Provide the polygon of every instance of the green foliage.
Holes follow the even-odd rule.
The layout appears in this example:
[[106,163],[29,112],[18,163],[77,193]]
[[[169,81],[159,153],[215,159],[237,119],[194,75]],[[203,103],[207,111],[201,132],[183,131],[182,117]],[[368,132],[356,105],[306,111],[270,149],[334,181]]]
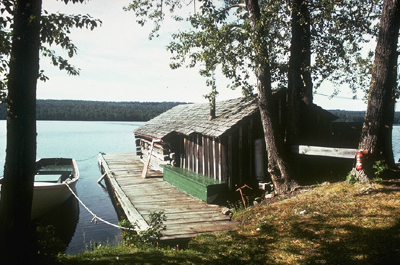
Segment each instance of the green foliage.
[[[42,44],[46,44],[50,46],[54,44],[60,47],[67,52],[68,57],[73,57],[77,52],[77,48],[69,37],[70,30],[73,28],[86,28],[92,30],[102,23],[99,19],[94,19],[88,15],[69,15],[58,13],[54,14],[50,14],[45,10],[42,17],[41,40]],[[45,57],[50,57],[51,61],[53,65],[59,67],[60,70],[66,70],[69,75],[79,75],[79,70],[70,64],[67,60],[62,57],[57,55],[54,50],[52,50],[42,45],[41,48],[42,55]],[[43,82],[46,79],[42,73],[40,78]]]
[[377,160],[379,161],[375,161],[374,165],[372,166],[375,172],[375,179],[374,177],[373,181],[378,181],[382,179],[380,177],[383,172],[387,169],[386,165],[383,161]]
[[55,234],[55,228],[50,225],[45,226],[38,226],[36,229],[36,243],[37,257],[41,264],[53,264],[59,254],[65,250],[66,246],[61,239],[57,238]]
[[[149,35],[150,40],[151,39],[158,36],[158,32],[165,17],[164,11],[163,9],[164,5],[169,6],[169,11],[172,13],[175,9],[179,9],[183,6],[180,0],[169,0],[165,1],[161,0],[152,1],[144,0],[146,1],[138,0],[133,0],[129,5],[123,8],[126,11],[133,11],[137,19],[137,23],[143,27],[148,21],[148,19],[153,21],[154,25],[153,29]],[[179,21],[182,19],[178,16],[172,16],[175,20]]]
[[[166,47],[172,54],[171,68],[201,66],[200,75],[210,78],[218,68],[231,81],[230,88],[242,88],[245,95],[251,95],[255,84],[254,79],[250,78],[254,73],[256,65],[262,60],[267,60],[271,70],[273,88],[287,87],[288,60],[290,56],[291,24],[291,14],[294,10],[293,2],[271,1],[258,1],[261,11],[261,21],[258,26],[258,33],[251,31],[249,16],[244,4],[233,1],[216,2],[211,0],[196,2],[195,12],[187,15],[185,20],[192,27],[178,30],[173,36],[173,41]],[[364,52],[362,45],[374,39],[376,35],[377,24],[381,9],[382,1],[372,0],[367,1],[360,4],[354,0],[336,2],[328,1],[310,2],[307,7],[310,15],[311,37],[311,51],[314,63],[310,68],[315,83],[314,87],[318,88],[326,79],[336,85],[335,95],[339,92],[339,87],[345,84],[349,86],[352,91],[369,87],[373,52]],[[162,1],[149,1],[135,0],[124,10],[135,12],[139,24],[143,25],[150,20],[154,22],[154,28],[150,34],[150,38],[154,37],[166,15],[164,10],[168,9],[173,12],[182,7],[180,0]],[[259,58],[257,51],[266,50],[267,57]],[[261,45],[262,49],[256,46]]]
[[0,10],[1,14],[0,19],[0,97],[2,101],[6,97],[5,90],[7,86],[7,78],[9,66],[9,60],[8,58],[10,54],[12,41],[11,40],[12,36],[11,31],[13,6],[13,1],[0,1]]
[[[377,182],[382,181],[382,180],[381,176],[384,171],[387,170],[387,165],[382,161],[378,160],[377,162],[376,160],[372,166],[372,167],[374,171],[374,177],[370,180],[373,182]],[[352,171],[347,175],[346,180],[347,182],[351,184],[354,184],[359,181],[358,180],[356,176],[354,175]]]
[[211,92],[208,94],[203,96],[209,100],[209,104],[211,109],[215,109],[215,106],[216,98],[218,95],[218,93],[215,81],[216,81],[214,75],[207,83],[208,86],[211,86]]
[[149,243],[153,244],[159,242],[160,239],[162,235],[162,231],[166,231],[166,225],[164,225],[164,222],[168,219],[163,211],[157,211],[159,212],[154,212],[150,213],[149,218],[150,222],[149,220],[150,227],[146,230],[139,233],[140,238],[141,236],[141,241],[144,243]]
[[158,212],[152,212],[149,216],[149,227],[147,230],[135,232],[136,224],[132,224],[127,220],[123,220],[119,222],[119,226],[129,229],[124,229],[121,234],[123,240],[125,244],[137,247],[138,248],[144,248],[158,244],[161,237],[162,233],[167,227],[163,224],[166,220],[166,216],[162,210]]
[[316,63],[313,68],[315,85],[319,87],[324,80],[330,80],[336,87],[333,97],[338,93],[342,85],[348,85],[353,92],[359,89],[366,91],[369,86],[373,54],[372,50],[366,53],[363,49],[362,44],[367,43],[375,39],[377,35],[377,25],[381,10],[382,2],[373,0],[365,2],[355,8],[356,1],[349,0],[336,2],[326,1],[320,1],[316,6],[311,8],[312,22],[312,33],[314,46],[313,51]]
[[[49,57],[52,64],[61,70],[65,70],[70,75],[78,75],[80,70],[69,63],[67,59],[59,55],[53,50],[48,47],[55,45],[66,51],[69,58],[73,57],[77,52],[77,48],[69,37],[69,34],[72,28],[86,28],[92,30],[101,24],[102,22],[87,15],[68,15],[59,13],[53,14],[44,11],[41,17],[41,26],[40,39],[41,43],[40,50],[43,57]],[[0,97],[3,102],[6,96],[6,90],[8,82],[8,73],[9,69],[8,62],[11,52],[12,38],[13,18],[14,1],[8,0],[0,1],[0,10],[1,14],[0,21]],[[41,81],[45,81],[49,79],[45,74],[43,70],[38,73],[38,77]],[[63,0],[66,4],[70,2],[75,3],[83,3],[85,0]]]
[[357,179],[355,175],[351,172],[350,171],[346,177],[346,181],[351,184],[353,184],[357,183],[358,180]]

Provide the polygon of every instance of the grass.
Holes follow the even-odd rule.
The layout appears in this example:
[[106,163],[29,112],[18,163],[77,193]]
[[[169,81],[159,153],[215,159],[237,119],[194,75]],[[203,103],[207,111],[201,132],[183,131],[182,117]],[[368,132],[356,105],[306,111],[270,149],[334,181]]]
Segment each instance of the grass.
[[235,220],[238,224],[236,230],[215,234],[207,234],[199,236],[190,242],[187,249],[177,250],[170,248],[154,248],[136,249],[128,246],[104,247],[75,256],[62,256],[59,261],[64,264],[223,264],[400,264],[400,186],[397,182],[375,183],[370,185],[352,184],[343,182],[332,184],[326,183],[288,198],[276,200],[272,202],[265,201],[259,206],[251,207],[236,214]]

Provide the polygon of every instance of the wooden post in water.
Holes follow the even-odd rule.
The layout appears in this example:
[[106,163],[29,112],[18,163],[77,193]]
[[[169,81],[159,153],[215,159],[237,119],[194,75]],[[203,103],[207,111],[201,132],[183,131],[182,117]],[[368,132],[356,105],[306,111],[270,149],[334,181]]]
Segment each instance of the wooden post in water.
[[100,183],[104,178],[107,174],[108,173],[104,173],[98,180],[97,183],[100,184]]

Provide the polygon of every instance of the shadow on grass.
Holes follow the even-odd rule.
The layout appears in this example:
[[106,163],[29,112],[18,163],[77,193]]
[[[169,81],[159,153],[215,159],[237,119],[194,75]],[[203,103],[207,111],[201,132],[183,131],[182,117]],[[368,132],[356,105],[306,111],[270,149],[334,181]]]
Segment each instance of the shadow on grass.
[[174,250],[148,250],[131,253],[123,253],[117,254],[116,252],[93,255],[93,253],[86,255],[81,255],[78,257],[70,257],[62,261],[62,264],[70,265],[87,264],[105,265],[112,264],[202,264],[233,264],[237,265],[244,264],[275,264],[272,260],[268,260],[268,242],[272,239],[268,239],[258,236],[243,236],[235,232],[227,232],[222,235],[206,234],[199,236],[190,242],[188,249],[178,251]]
[[[233,231],[224,233],[224,236],[206,235],[200,236],[193,240],[189,245],[189,249],[194,249],[202,256],[207,259],[202,262],[206,264],[273,264],[273,261],[268,254],[271,249],[271,243],[274,242],[274,231],[265,226],[257,235],[251,236],[245,236]],[[268,232],[268,236],[264,236]]]
[[[385,229],[371,229],[365,228],[355,225],[332,226],[321,223],[316,224],[304,223],[297,223],[293,224],[292,235],[300,239],[305,239],[313,245],[318,246],[308,252],[304,260],[298,262],[298,264],[343,264],[356,265],[400,264],[400,222],[398,221],[396,225]],[[293,254],[299,254],[298,248],[291,248]],[[314,233],[318,231],[321,233]]]
[[238,226],[237,231],[233,231],[216,234],[205,234],[197,237],[190,241],[187,249],[179,251],[168,249],[135,251],[127,249],[113,249],[96,254],[91,253],[74,258],[67,257],[65,264],[236,264],[328,264],[361,265],[400,264],[400,207],[398,183],[389,182],[389,185],[363,186],[351,185],[347,183],[340,183],[336,185],[323,185],[315,192],[309,192],[299,196],[243,211],[237,219]]
[[[228,232],[218,236],[211,234],[202,235],[190,242],[189,249],[179,251],[171,250],[149,250],[130,253],[120,253],[116,252],[97,255],[82,256],[78,259],[69,259],[63,264],[94,264],[98,265],[107,264],[175,264],[258,264],[340,264],[357,265],[400,264],[400,220],[395,226],[384,229],[372,229],[362,228],[356,225],[326,225],[321,218],[319,222],[312,223],[300,221],[292,223],[291,230],[287,231],[290,235],[292,243],[298,241],[307,242],[308,246],[299,247],[294,244],[282,248],[278,242],[274,227],[267,227],[254,236],[244,236],[235,232]],[[286,252],[286,257],[304,257],[293,261],[281,260],[270,252]]]
[[146,251],[139,251],[132,253],[108,253],[93,255],[94,254],[86,255],[82,255],[76,258],[69,258],[61,262],[61,264],[69,265],[88,264],[104,265],[123,264],[184,264],[188,259],[195,264],[202,264],[201,260],[198,256],[189,254],[185,256],[185,253],[180,254],[176,253],[166,253],[165,251],[155,250],[148,250]]

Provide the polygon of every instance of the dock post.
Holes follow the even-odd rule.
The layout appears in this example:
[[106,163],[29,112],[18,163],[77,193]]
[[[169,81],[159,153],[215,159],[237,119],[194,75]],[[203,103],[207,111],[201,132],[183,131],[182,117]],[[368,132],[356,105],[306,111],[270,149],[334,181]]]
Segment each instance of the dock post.
[[107,174],[108,173],[104,173],[98,180],[97,183],[100,184],[100,183],[104,178]]

